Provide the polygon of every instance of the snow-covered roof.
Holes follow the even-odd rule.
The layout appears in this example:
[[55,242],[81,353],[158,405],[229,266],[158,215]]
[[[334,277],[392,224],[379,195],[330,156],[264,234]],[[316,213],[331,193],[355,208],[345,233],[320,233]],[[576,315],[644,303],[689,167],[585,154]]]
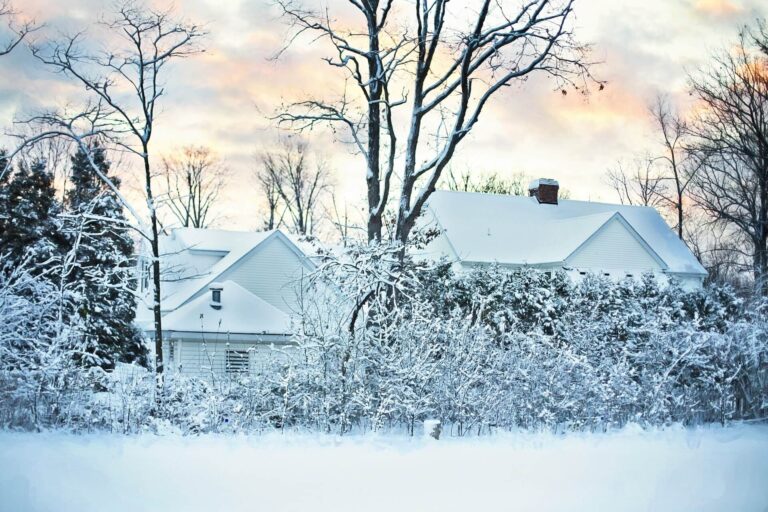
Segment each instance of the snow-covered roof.
[[446,191],[435,191],[427,203],[426,223],[434,223],[442,229],[457,258],[467,263],[492,263],[530,265],[563,262],[599,229],[614,217],[623,221],[638,235],[653,255],[662,261],[667,272],[705,275],[706,271],[687,247],[672,231],[654,208],[560,199],[559,204],[541,204],[532,197]]
[[211,306],[211,297],[208,293],[200,295],[163,317],[163,330],[181,332],[201,332],[261,334],[270,334],[287,335],[291,333],[291,318],[286,314],[232,281],[216,283],[221,290],[221,307],[217,309]]
[[164,282],[161,288],[163,295],[162,303],[164,311],[174,310],[183,304],[242,258],[267,240],[277,237],[281,238],[298,253],[303,256],[306,244],[292,238],[279,230],[252,232],[188,228],[173,229],[170,235],[161,237],[160,242],[161,263],[163,267],[162,275]]

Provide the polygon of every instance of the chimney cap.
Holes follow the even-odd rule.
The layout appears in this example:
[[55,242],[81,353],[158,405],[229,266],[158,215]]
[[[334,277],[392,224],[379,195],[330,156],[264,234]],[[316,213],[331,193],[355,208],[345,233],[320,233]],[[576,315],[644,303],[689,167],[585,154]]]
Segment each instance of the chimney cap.
[[528,187],[528,190],[533,190],[537,189],[542,185],[546,185],[559,187],[559,184],[557,180],[548,178],[539,178],[531,181]]
[[209,285],[209,289],[212,290],[223,290],[224,286],[223,283],[218,282],[214,282]]

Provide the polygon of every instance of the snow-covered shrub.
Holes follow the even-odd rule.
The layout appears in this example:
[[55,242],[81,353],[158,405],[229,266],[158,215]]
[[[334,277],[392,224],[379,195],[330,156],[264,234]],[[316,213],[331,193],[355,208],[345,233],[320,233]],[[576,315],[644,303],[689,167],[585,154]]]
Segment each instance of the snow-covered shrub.
[[72,316],[72,297],[52,280],[31,271],[26,262],[17,266],[0,268],[0,405],[0,424],[28,428],[37,428],[45,421],[65,421],[72,396],[71,390],[79,390],[86,376],[77,371],[73,362],[74,356],[83,349],[78,344],[77,325],[69,322]]
[[565,276],[527,269],[512,271],[490,267],[457,274],[445,265],[400,264],[398,247],[363,246],[351,249],[342,259],[329,258],[309,280],[298,343],[281,357],[265,359],[258,373],[246,375],[189,377],[169,372],[158,407],[153,375],[142,367],[120,364],[113,372],[77,365],[77,325],[62,321],[62,290],[25,272],[5,273],[0,286],[0,420],[5,427],[104,430],[115,432],[256,432],[280,428],[342,433],[354,431],[393,429],[414,433],[425,419],[440,419],[447,435],[479,434],[499,429],[600,429],[633,423],[657,425],[675,422],[699,423],[766,418],[768,412],[768,308],[764,303],[745,303],[726,287],[687,292],[674,285],[661,287],[651,276],[616,283],[597,275],[572,284]]

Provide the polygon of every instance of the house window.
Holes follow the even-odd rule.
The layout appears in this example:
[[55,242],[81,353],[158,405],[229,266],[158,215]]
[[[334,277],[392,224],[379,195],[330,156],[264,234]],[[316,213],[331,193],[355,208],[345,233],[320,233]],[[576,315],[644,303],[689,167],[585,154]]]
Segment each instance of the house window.
[[249,350],[240,350],[226,349],[226,374],[236,374],[247,373],[249,370]]

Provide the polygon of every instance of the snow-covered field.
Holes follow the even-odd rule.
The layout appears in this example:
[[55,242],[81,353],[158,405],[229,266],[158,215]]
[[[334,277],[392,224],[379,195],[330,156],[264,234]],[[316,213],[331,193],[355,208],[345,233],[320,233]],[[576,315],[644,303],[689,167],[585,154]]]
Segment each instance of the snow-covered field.
[[246,437],[204,436],[200,437],[37,434],[0,433],[0,511],[112,512],[136,511],[432,511],[558,510],[579,511],[768,511],[768,426],[737,426],[728,428],[641,430],[635,427],[608,434],[507,434],[481,438],[431,440],[383,436],[321,437],[295,434]]

